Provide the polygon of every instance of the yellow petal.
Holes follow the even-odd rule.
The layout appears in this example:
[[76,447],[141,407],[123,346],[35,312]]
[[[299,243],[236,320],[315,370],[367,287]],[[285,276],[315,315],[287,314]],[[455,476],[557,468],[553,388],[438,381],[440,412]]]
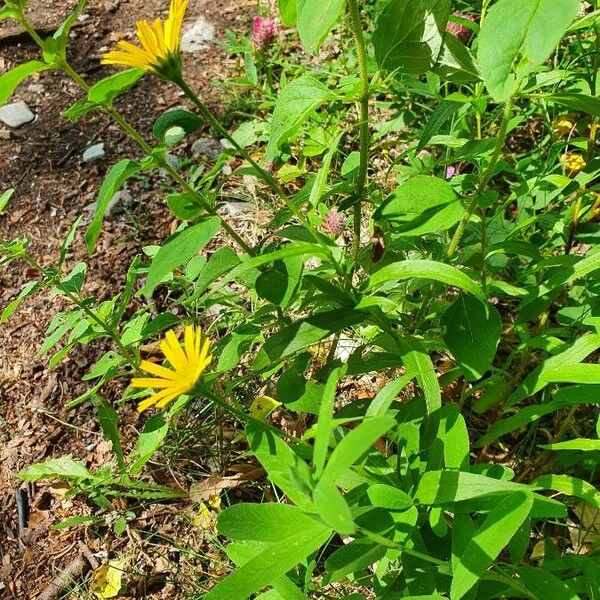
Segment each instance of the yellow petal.
[[169,379],[173,380],[176,376],[175,372],[155,363],[148,361],[142,361],[140,364],[140,369],[146,372],[164,379]]
[[175,390],[156,403],[156,407],[160,409],[167,405],[170,402],[176,398],[186,392],[184,391],[186,390]]
[[175,334],[172,330],[168,330],[165,336],[165,339],[160,346],[172,366],[178,371],[186,369],[188,362],[184,352],[183,352]]
[[137,21],[137,27],[136,34],[145,52],[154,58],[159,55],[159,46],[157,42],[154,30],[150,24],[145,20]]
[[195,342],[194,327],[190,325],[185,327],[184,338],[185,351],[186,353],[188,362],[195,363],[198,358],[198,355],[195,350]]
[[159,392],[140,402],[137,407],[138,412],[141,412],[152,406],[156,404],[164,398],[173,395],[173,389],[166,389]]
[[157,378],[134,378],[131,382],[131,387],[142,388],[150,388],[159,389],[173,387],[174,383],[173,380],[169,380]]
[[155,19],[152,26],[153,28],[157,44],[158,50],[157,56],[162,58],[166,56],[167,52],[165,44],[165,37],[162,23],[160,19]]

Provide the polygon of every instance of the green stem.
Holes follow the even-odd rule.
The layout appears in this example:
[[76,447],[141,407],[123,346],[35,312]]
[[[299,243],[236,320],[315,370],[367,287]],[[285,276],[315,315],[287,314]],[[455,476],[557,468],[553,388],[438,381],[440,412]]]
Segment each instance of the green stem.
[[362,203],[368,179],[369,149],[370,144],[369,127],[369,81],[367,65],[367,57],[361,19],[357,0],[349,0],[348,4],[351,18],[351,23],[356,46],[357,57],[360,80],[359,103],[360,116],[359,125],[360,155],[360,164],[355,186],[356,202],[354,206],[353,224],[354,234],[354,259],[358,258],[360,248],[362,213]]
[[103,329],[107,336],[111,338],[120,351],[122,355],[132,367],[137,370],[138,362],[136,358],[122,342],[118,331],[100,317],[91,309],[87,305],[78,295],[70,291],[63,286],[56,275],[49,272],[29,254],[23,252],[20,256],[28,265],[36,270],[52,285],[58,289],[76,306],[81,310],[93,321]]
[[494,171],[500,157],[506,138],[510,118],[513,105],[513,97],[506,102],[503,113],[503,116],[492,157],[476,191],[471,200],[454,234],[445,258],[450,259],[455,255],[466,229],[467,225],[476,209],[482,192],[486,189],[490,181],[494,174]]
[[197,109],[203,118],[227,140],[237,151],[253,168],[257,176],[262,180],[283,200],[289,204],[289,198],[285,191],[276,179],[256,162],[250,155],[247,150],[238,143],[235,139],[199,98],[183,79],[183,77],[173,82],[179,86],[184,93]]
[[[176,182],[189,194],[193,197],[196,203],[203,208],[210,214],[219,217],[221,221],[221,225],[225,231],[240,247],[246,253],[250,256],[254,256],[254,251],[232,227],[222,218],[216,212],[196,190],[192,188],[189,184],[162,156],[158,157],[154,156],[156,161],[169,175]],[[105,105],[104,109],[130,138],[148,155],[152,154],[153,148],[148,144],[137,130],[111,105]],[[90,88],[83,78],[67,63],[63,61],[59,66],[62,70],[86,92],[88,92]]]

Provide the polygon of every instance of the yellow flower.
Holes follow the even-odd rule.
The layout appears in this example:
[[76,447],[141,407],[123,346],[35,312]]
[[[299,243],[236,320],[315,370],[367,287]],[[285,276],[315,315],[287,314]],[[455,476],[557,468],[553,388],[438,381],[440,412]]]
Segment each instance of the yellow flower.
[[168,17],[164,23],[158,18],[152,23],[146,20],[138,21],[136,34],[141,44],[141,48],[124,40],[118,41],[119,50],[113,50],[104,54],[101,63],[145,69],[167,80],[173,80],[180,76],[181,70],[180,45],[181,31],[188,0],[171,0],[170,8]]
[[213,359],[209,353],[210,340],[202,335],[201,327],[187,326],[185,327],[183,348],[179,342],[175,333],[171,330],[166,333],[165,338],[160,344],[160,348],[170,364],[172,369],[147,361],[141,361],[140,368],[144,371],[156,377],[132,378],[131,386],[135,388],[152,388],[158,391],[138,405],[138,411],[143,411],[154,405],[158,408],[162,408],[177,397],[191,390],[195,385],[201,375]]
[[555,133],[560,137],[566,137],[571,136],[575,129],[577,125],[572,119],[567,116],[563,116],[558,118],[554,121],[553,126]]
[[582,155],[578,153],[574,152],[568,152],[561,157],[561,161],[564,165],[565,171],[568,176],[572,176],[576,175],[584,169],[587,165],[586,161]]

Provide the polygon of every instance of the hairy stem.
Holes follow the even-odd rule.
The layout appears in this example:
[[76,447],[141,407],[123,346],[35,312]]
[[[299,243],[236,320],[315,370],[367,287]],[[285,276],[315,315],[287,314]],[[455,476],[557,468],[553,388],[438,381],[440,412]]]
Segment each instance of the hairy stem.
[[[197,204],[201,206],[211,215],[219,216],[216,212],[195,189],[193,189],[185,179],[162,157],[155,157],[155,159],[168,174],[175,181],[188,193],[193,197]],[[130,138],[147,154],[151,154],[153,150],[151,146],[147,143],[138,131],[112,106],[105,106],[104,109]],[[228,235],[241,247],[243,251],[253,257],[254,251],[225,220],[221,218],[221,225]],[[89,86],[73,68],[67,62],[61,65],[62,70],[85,91],[89,91]]]
[[354,256],[356,261],[360,249],[362,210],[362,201],[364,196],[368,178],[369,150],[370,143],[369,128],[369,80],[367,66],[367,57],[360,13],[357,0],[349,0],[349,8],[353,33],[355,40],[360,81],[359,104],[360,115],[359,120],[360,158],[359,172],[356,181],[355,188],[356,202],[354,206],[353,224],[354,234]]
[[487,187],[494,174],[495,168],[500,158],[507,134],[509,122],[513,105],[513,100],[512,98],[507,101],[504,108],[502,121],[499,130],[494,150],[487,168],[484,173],[475,193],[472,198],[454,234],[447,251],[446,258],[450,259],[455,255],[466,229],[467,225],[475,211],[482,193]]
[[175,81],[175,82],[181,89],[197,109],[203,118],[222,135],[253,168],[257,176],[262,180],[283,200],[288,204],[289,198],[285,191],[276,179],[264,169],[253,159],[245,148],[241,146],[216,117],[197,96],[187,83],[181,78]]

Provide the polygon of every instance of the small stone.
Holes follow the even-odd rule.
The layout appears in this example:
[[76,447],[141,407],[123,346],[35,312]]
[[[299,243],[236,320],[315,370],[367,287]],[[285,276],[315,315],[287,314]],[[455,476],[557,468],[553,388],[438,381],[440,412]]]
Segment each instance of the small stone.
[[249,202],[237,201],[239,202],[225,202],[223,205],[224,212],[233,218],[238,217],[250,216],[254,213],[256,208],[253,203]]
[[1,130],[0,128],[0,139],[5,140],[9,140],[11,136],[10,131],[6,129],[2,128]]
[[213,40],[215,36],[215,27],[202,16],[200,16],[191,27],[186,30],[182,36],[181,49],[184,52],[190,53],[202,50],[207,46],[207,43]]
[[24,101],[14,102],[16,103],[7,104],[0,108],[0,121],[12,128],[17,128],[31,122],[35,119],[35,115]]
[[179,165],[179,161],[178,157],[168,152],[166,152],[164,158],[168,165],[172,168],[176,170],[178,170],[177,169]]
[[105,214],[108,217],[118,214],[122,213],[131,207],[133,203],[133,197],[129,191],[125,190],[121,190],[113,195],[107,206]]
[[104,143],[97,143],[87,148],[84,152],[82,158],[84,162],[91,162],[102,159],[105,157]]
[[202,137],[194,142],[191,148],[192,157],[197,158],[204,157],[213,160],[219,157],[223,149],[219,141],[209,137]]

